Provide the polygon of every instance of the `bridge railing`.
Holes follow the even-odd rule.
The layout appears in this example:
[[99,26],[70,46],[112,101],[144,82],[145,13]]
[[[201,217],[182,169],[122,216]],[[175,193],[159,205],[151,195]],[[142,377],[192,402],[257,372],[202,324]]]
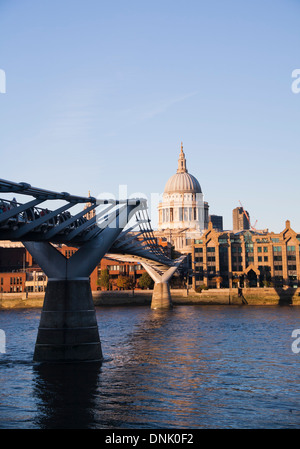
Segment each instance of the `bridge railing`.
[[[139,205],[144,200],[136,199],[127,200],[99,199],[92,197],[78,197],[65,192],[60,193],[32,187],[26,183],[15,183],[0,179],[0,193],[13,193],[30,196],[35,198],[22,204],[15,199],[11,200],[0,198],[0,238],[10,240],[35,240],[52,241],[56,243],[83,243],[94,237],[108,227],[119,227],[119,219],[121,212],[128,209],[128,219],[130,219],[132,205]],[[40,205],[45,202],[51,200],[63,200],[65,204],[54,211]],[[88,205],[81,211],[72,215],[69,209],[84,202]],[[93,210],[92,217],[87,218],[87,214]]]

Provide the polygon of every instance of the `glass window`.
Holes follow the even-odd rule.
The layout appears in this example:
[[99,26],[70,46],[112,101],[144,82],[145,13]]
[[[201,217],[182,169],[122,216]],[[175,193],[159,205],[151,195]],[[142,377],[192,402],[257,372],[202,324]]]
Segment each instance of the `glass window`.
[[265,253],[268,252],[268,247],[264,246],[263,249],[264,247],[264,251]]
[[257,250],[259,253],[262,252],[262,247],[258,246],[260,247],[257,247]]

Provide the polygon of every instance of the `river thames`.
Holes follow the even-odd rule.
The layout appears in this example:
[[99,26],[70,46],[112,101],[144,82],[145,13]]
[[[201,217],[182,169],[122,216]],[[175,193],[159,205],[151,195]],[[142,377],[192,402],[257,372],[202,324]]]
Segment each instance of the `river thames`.
[[292,351],[292,331],[300,327],[300,307],[210,306],[176,306],[172,311],[153,311],[148,306],[128,307],[97,307],[96,311],[104,359],[102,364],[89,363],[64,365],[36,364],[32,362],[34,348],[40,317],[40,309],[4,310],[0,311],[0,327],[6,334],[6,353],[0,353],[0,429],[227,429],[253,429],[300,428],[300,355]]

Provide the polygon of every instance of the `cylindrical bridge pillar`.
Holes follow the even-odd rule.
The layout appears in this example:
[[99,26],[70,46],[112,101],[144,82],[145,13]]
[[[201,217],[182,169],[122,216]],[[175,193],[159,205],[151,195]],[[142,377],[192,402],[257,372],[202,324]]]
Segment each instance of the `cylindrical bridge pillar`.
[[102,361],[102,352],[95,311],[89,280],[88,278],[62,280],[49,278],[47,286],[34,353],[34,361],[39,362],[65,362]]
[[167,282],[155,282],[152,296],[151,307],[153,309],[170,309],[173,307],[172,302],[170,291],[169,283]]

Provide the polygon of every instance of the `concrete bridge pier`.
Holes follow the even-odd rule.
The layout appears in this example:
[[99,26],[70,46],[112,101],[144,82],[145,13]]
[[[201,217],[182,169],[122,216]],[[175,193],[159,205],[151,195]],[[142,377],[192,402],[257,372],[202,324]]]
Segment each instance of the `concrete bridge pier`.
[[169,284],[168,282],[155,282],[152,296],[151,307],[153,309],[171,309],[173,306],[172,301]]
[[154,281],[155,283],[152,296],[151,307],[153,309],[171,309],[173,306],[172,301],[169,284],[169,281],[181,263],[185,256],[183,256],[176,260],[174,266],[170,267],[168,270],[161,274],[146,262],[141,261],[141,263],[145,269]]
[[48,281],[36,342],[34,354],[34,361],[41,362],[45,361],[50,362],[95,361],[102,361],[102,352],[101,345],[93,300],[91,291],[89,278],[83,279],[50,279]]
[[37,362],[66,362],[101,361],[103,357],[90,284],[89,276],[82,270],[83,275],[79,277],[73,257],[68,259],[51,244],[42,242],[23,242],[25,246],[35,259],[48,277],[48,281],[37,336],[33,360]]
[[90,284],[89,276],[121,232],[128,220],[128,210],[126,209],[123,214],[119,214],[119,226],[105,229],[96,237],[88,241],[82,246],[68,260],[64,255],[48,242],[23,242],[24,245],[48,277],[48,282],[45,295],[36,342],[34,356],[34,362],[70,362],[101,361],[103,357],[95,311]]

